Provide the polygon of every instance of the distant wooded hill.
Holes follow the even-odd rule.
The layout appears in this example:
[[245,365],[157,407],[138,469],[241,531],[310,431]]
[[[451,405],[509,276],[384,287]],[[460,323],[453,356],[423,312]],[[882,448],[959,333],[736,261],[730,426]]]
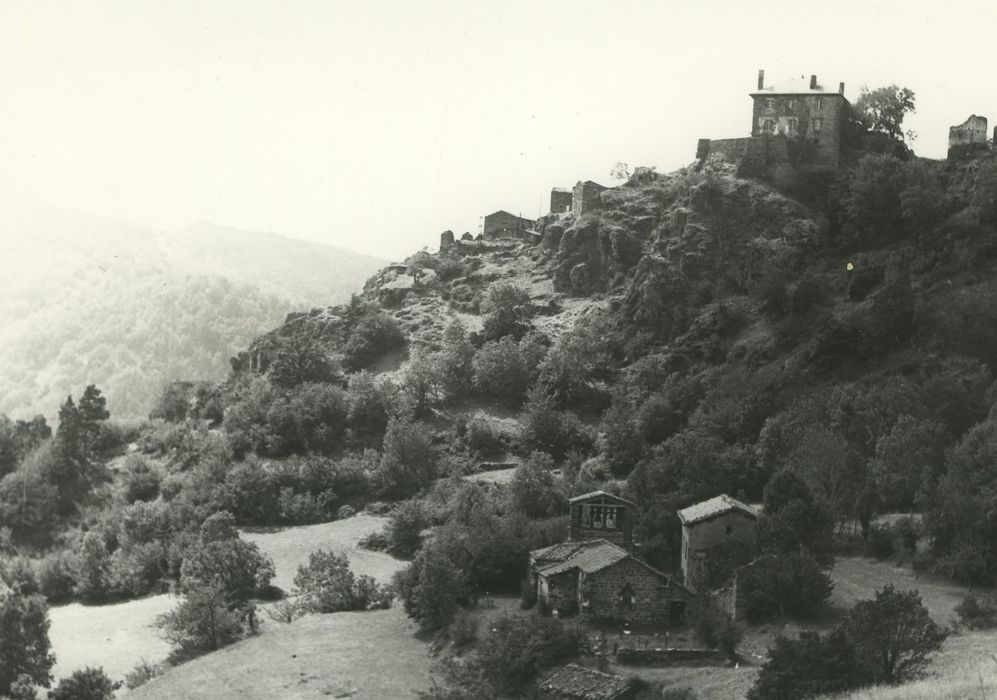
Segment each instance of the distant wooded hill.
[[385,261],[346,250],[274,235],[199,224],[176,232],[160,232],[126,223],[73,214],[21,210],[0,212],[0,295],[0,412],[19,417],[39,412],[51,415],[69,392],[78,393],[89,382],[99,385],[107,397],[114,417],[143,417],[165,381],[176,379],[223,379],[229,368],[228,359],[254,337],[280,323],[288,312],[343,302]]

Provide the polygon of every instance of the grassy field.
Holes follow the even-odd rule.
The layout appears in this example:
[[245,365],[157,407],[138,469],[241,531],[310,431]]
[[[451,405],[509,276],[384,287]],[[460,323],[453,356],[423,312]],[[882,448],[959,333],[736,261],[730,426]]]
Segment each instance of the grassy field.
[[414,637],[414,629],[402,610],[398,607],[382,611],[307,616],[289,625],[267,622],[260,635],[178,667],[129,694],[136,700],[172,700],[178,698],[190,700],[309,700],[313,698],[398,699],[415,697],[416,692],[431,687],[428,646]]
[[394,573],[404,567],[404,563],[386,554],[363,549],[358,546],[358,541],[368,534],[382,530],[387,522],[386,518],[362,514],[353,517],[328,523],[305,526],[255,531],[245,531],[241,534],[246,540],[256,543],[262,551],[273,559],[277,573],[272,583],[288,592],[293,588],[293,579],[299,565],[306,562],[310,553],[322,549],[346,554],[355,573],[369,575],[382,582],[389,582]]
[[166,612],[175,605],[176,599],[166,594],[143,599],[105,606],[87,606],[73,604],[50,608],[51,625],[49,635],[57,661],[52,673],[56,679],[70,675],[74,671],[88,666],[103,667],[111,678],[119,680],[143,659],[151,663],[160,661],[166,657],[170,648],[152,625],[158,615]]

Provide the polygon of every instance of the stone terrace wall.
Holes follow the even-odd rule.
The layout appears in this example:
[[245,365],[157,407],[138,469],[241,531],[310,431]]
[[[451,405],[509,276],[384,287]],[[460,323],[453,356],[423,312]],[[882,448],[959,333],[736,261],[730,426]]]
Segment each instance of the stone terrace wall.
[[667,648],[665,649],[622,649],[617,652],[616,657],[620,664],[646,666],[706,666],[727,665],[728,660],[720,651],[705,649],[689,649]]

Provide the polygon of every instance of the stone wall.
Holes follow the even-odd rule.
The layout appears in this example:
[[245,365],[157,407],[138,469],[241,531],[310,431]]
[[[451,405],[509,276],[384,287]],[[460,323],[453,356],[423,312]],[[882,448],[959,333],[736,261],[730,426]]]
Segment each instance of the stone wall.
[[[835,93],[774,95],[764,94],[752,95],[753,103],[751,136],[780,135],[808,146],[801,156],[799,165],[834,169],[839,165],[842,135],[849,116],[849,104],[842,94]],[[766,131],[766,122],[772,123],[772,130]],[[790,120],[795,120],[796,128],[791,128]]]
[[954,159],[967,157],[979,151],[986,150],[988,135],[988,123],[986,117],[972,115],[962,124],[950,127],[948,146],[948,159]]
[[707,666],[728,665],[728,658],[720,651],[705,649],[653,648],[651,649],[622,649],[617,652],[616,657],[621,664],[644,666]]
[[578,573],[576,569],[551,576],[539,576],[537,584],[537,600],[548,606],[549,610],[557,610],[560,615],[574,614],[578,609]]
[[589,574],[581,573],[579,579],[580,609],[583,615],[597,619],[603,619],[680,624],[691,619],[698,612],[694,597],[684,588],[673,583],[669,578],[636,559],[629,557],[601,570]]

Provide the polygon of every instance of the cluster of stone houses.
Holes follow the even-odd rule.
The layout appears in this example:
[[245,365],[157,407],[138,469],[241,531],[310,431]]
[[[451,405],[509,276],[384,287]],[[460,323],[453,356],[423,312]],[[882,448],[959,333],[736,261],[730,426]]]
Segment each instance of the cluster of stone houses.
[[568,541],[530,552],[529,579],[539,604],[562,615],[578,614],[584,619],[683,625],[696,616],[706,596],[719,592],[729,614],[738,618],[736,587],[737,569],[753,560],[755,545],[755,529],[758,513],[749,506],[724,494],[677,512],[682,526],[681,580],[650,565],[638,556],[633,538],[636,505],[626,499],[600,490],[571,498]]

